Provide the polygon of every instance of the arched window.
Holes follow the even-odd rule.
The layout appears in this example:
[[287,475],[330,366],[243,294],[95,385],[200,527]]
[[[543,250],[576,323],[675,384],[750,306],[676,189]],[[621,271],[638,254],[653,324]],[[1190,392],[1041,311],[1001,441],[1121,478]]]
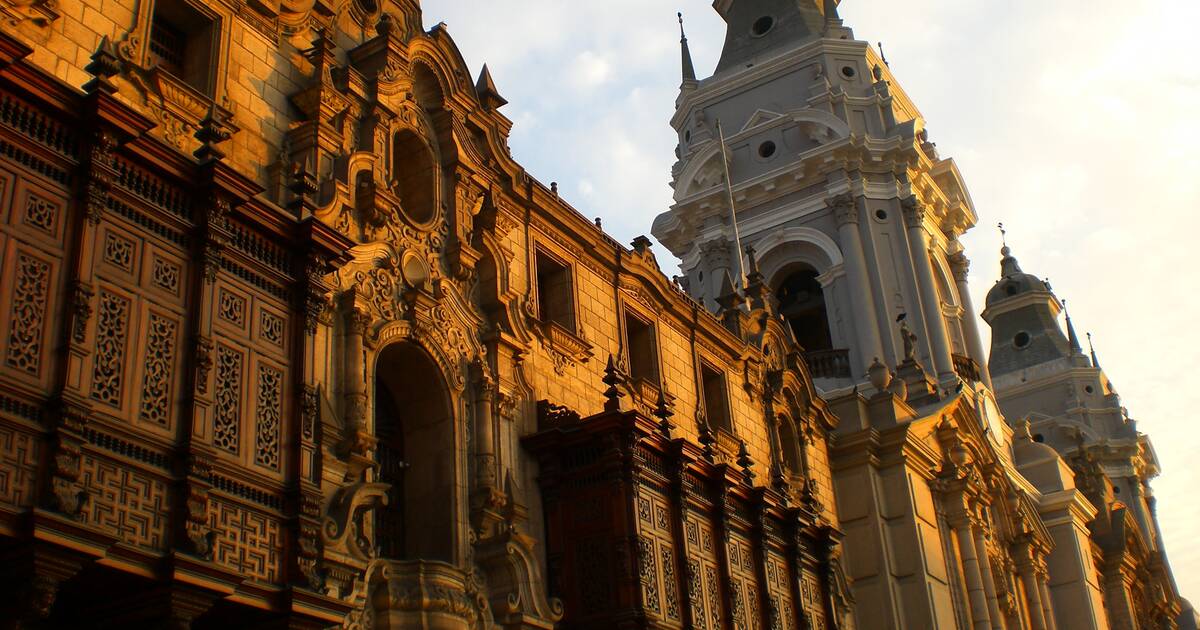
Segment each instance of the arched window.
[[394,135],[393,142],[392,178],[394,182],[395,192],[400,199],[401,207],[409,219],[419,224],[429,223],[436,215],[436,173],[434,157],[428,145],[415,133],[410,130],[401,130]]
[[454,502],[454,428],[448,388],[441,376],[441,369],[424,350],[412,343],[400,343],[386,348],[377,360],[375,384],[375,429],[379,441],[376,451],[378,481],[391,484],[387,504],[376,511],[376,542],[384,558],[401,559],[451,560],[453,545]]
[[800,453],[801,446],[791,420],[781,415],[778,420],[779,424],[779,436],[784,466],[794,475],[803,475],[802,460]]
[[775,292],[781,314],[787,319],[800,345],[808,352],[833,349],[823,289],[817,279],[819,273],[808,265],[802,265],[784,278]]

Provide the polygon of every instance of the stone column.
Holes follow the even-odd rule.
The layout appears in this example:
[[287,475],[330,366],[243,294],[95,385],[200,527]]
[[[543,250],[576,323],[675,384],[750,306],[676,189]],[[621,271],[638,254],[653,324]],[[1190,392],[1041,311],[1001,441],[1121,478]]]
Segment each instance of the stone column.
[[981,574],[969,517],[964,515],[951,523],[960,556],[968,594],[973,629],[977,630],[992,630],[992,624],[989,614],[988,603]]
[[990,558],[987,552],[984,530],[985,525],[981,523],[974,523],[972,528],[975,548],[978,558],[984,589],[987,599],[988,608],[993,630],[1004,630],[1003,623],[1003,616],[1000,610],[996,587]]
[[[865,259],[859,228],[858,210],[851,195],[847,193],[829,200],[838,225],[839,238],[844,260],[856,336],[855,343],[861,368],[871,365],[877,357],[883,359],[882,345],[875,315],[876,311],[869,278],[867,274]],[[862,375],[854,375],[858,380]]]
[[363,454],[362,441],[368,433],[366,414],[367,398],[365,376],[365,335],[371,320],[370,316],[349,303],[346,314],[346,330],[343,363],[343,380],[344,414],[347,434],[344,436],[351,451]]
[[1018,561],[1018,571],[1025,593],[1026,603],[1033,630],[1048,630],[1045,618],[1045,610],[1041,587],[1036,577],[1034,565],[1024,551]]
[[992,384],[987,364],[987,356],[984,351],[977,323],[979,318],[974,309],[967,280],[970,262],[964,254],[960,252],[950,258],[949,262],[954,275],[962,309],[964,313],[963,327],[966,338],[966,345],[971,358],[977,363],[981,379],[986,386],[991,388]]
[[1048,569],[1044,566],[1040,566],[1037,572],[1039,590],[1041,595],[1042,609],[1044,614],[1046,630],[1057,630],[1051,595],[1048,583]]
[[477,394],[475,400],[475,439],[477,487],[491,489],[496,487],[496,466],[493,425],[494,421],[493,409],[495,402],[496,384],[487,367],[481,360],[472,367],[477,385]]
[[930,342],[932,367],[938,375],[938,380],[944,382],[953,377],[954,371],[950,345],[943,317],[940,308],[940,303],[928,251],[929,245],[924,228],[925,208],[915,197],[910,197],[902,202],[905,222],[909,239],[909,244],[912,263],[917,276],[919,296]]

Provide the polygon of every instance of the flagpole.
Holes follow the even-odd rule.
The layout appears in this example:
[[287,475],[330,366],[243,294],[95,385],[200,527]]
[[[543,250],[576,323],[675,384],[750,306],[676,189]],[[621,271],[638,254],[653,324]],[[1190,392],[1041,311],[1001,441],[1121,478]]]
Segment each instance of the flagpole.
[[746,279],[742,256],[742,250],[733,192],[726,144],[720,119],[718,117],[716,124],[719,136],[720,148],[723,161],[727,194],[735,240],[736,255],[738,263],[739,281],[741,288],[745,291]]

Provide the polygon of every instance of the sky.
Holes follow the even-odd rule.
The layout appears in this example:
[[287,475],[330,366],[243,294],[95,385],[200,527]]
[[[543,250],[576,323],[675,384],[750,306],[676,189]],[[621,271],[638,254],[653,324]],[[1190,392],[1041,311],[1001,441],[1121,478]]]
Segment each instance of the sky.
[[[979,225],[962,239],[973,262],[969,280],[977,307],[999,275],[1000,221],[1024,270],[1049,279],[1059,297],[1067,299],[1076,329],[1093,332],[1100,361],[1139,427],[1152,438],[1163,472],[1153,485],[1169,557],[1183,597],[1200,597],[1200,467],[1192,464],[1200,449],[1200,386],[1190,381],[1200,376],[1200,272],[1191,268],[1197,248],[1194,219],[1200,212],[1200,65],[1195,60],[1195,25],[1200,22],[1200,3],[1193,0],[1011,0],[844,0],[840,14],[858,39],[880,43],[898,82],[919,107],[942,157],[953,157],[963,173],[979,216]],[[561,195],[588,216],[601,217],[606,230],[624,243],[649,232],[652,219],[671,205],[670,173],[677,138],[669,125],[680,80],[677,11],[683,11],[698,75],[711,75],[724,40],[724,25],[706,0],[423,0],[426,26],[443,21],[475,74],[487,62],[501,94],[511,103],[502,110],[515,124],[510,140],[514,157],[539,181],[558,182]],[[667,274],[677,273],[665,248],[655,248]]]

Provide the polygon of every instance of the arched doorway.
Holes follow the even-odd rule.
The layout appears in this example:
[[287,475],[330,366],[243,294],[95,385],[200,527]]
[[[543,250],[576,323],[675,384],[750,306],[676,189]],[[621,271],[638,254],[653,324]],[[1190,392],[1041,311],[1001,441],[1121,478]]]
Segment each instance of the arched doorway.
[[384,558],[400,560],[417,559],[450,561],[452,557],[454,522],[454,423],[449,390],[435,361],[418,345],[406,342],[388,346],[380,355],[376,365],[374,394],[375,430],[379,441],[376,452],[379,481],[391,484],[388,505],[376,511],[376,542]]
[[780,284],[776,292],[780,312],[788,321],[798,342],[808,352],[827,350],[833,349],[824,294],[820,283],[817,279],[819,273],[809,265],[802,264],[789,273]]

